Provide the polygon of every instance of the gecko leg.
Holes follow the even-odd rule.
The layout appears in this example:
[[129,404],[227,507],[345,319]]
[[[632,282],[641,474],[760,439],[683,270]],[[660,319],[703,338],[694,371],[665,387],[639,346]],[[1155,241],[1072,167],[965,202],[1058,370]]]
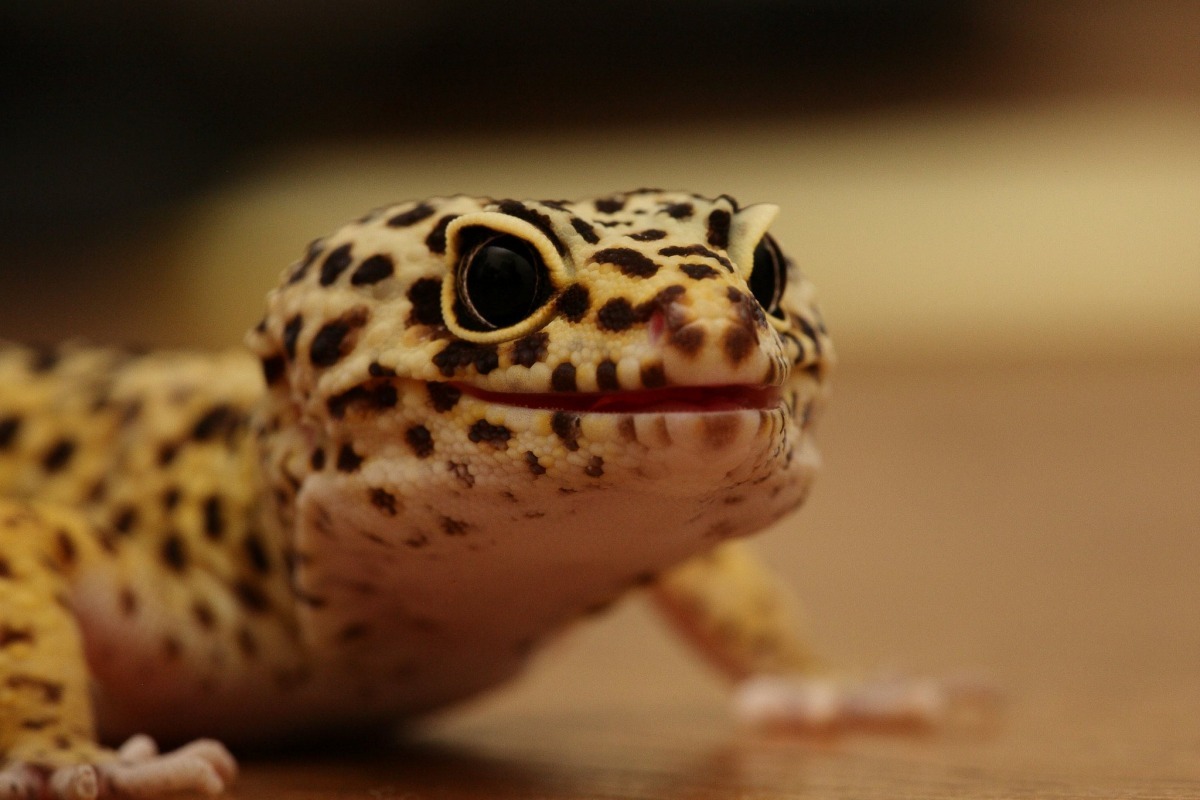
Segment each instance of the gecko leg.
[[150,798],[178,790],[217,794],[233,779],[236,768],[232,758],[218,743],[200,741],[161,756],[150,742],[139,737],[117,752],[101,746],[96,739],[82,635],[70,599],[71,581],[83,570],[105,558],[100,540],[80,516],[66,510],[0,500],[0,771],[0,800],[51,797],[77,799],[104,797]]
[[755,726],[818,730],[858,726],[926,726],[940,723],[952,708],[988,699],[985,684],[894,677],[854,680],[838,675],[817,657],[800,632],[799,616],[790,592],[739,543],[728,543],[707,554],[695,558],[660,577],[653,590],[654,599],[669,621],[711,662],[735,684],[734,709],[740,719]]

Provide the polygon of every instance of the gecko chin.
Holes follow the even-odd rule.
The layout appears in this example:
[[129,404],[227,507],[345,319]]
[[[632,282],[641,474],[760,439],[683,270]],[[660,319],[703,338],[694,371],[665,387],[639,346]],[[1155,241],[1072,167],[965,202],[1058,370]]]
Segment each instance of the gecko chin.
[[531,393],[490,391],[464,384],[455,384],[463,393],[487,403],[529,409],[578,413],[621,414],[658,414],[669,413],[714,414],[758,410],[771,410],[780,407],[783,395],[779,387],[746,385],[678,386],[628,391]]

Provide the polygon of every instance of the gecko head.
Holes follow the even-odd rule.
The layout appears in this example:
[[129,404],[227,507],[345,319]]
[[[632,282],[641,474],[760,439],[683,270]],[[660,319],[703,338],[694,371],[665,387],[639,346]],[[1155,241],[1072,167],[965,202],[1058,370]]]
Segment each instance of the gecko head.
[[[686,193],[643,190],[578,202],[496,200],[458,196],[383,208],[312,244],[304,258],[286,271],[249,343],[262,360],[269,389],[266,426],[293,425],[302,432],[289,451],[270,454],[295,484],[313,471],[373,473],[368,482],[429,480],[512,493],[523,484],[572,490],[624,483],[666,492],[711,492],[756,481],[769,483],[782,508],[798,503],[807,480],[784,486],[825,390],[832,350],[808,283],[767,230],[778,212],[771,204],[741,207],[729,196],[708,199]],[[301,446],[324,455],[303,456]]]

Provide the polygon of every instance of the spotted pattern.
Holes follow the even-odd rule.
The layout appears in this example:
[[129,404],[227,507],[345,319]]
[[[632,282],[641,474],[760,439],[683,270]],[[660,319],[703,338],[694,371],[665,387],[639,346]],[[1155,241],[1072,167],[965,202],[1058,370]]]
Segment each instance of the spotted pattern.
[[[811,470],[807,430],[822,406],[833,351],[809,283],[790,262],[780,310],[768,316],[748,290],[753,251],[774,212],[682,192],[639,190],[580,202],[444,197],[382,208],[308,245],[269,297],[266,315],[247,337],[250,354],[141,353],[74,345],[42,349],[0,344],[0,609],[17,587],[39,601],[0,619],[0,680],[20,703],[0,724],[0,741],[19,740],[40,766],[87,758],[94,750],[88,685],[144,711],[146,725],[172,736],[194,735],[173,709],[195,708],[206,731],[245,730],[268,739],[320,719],[339,725],[446,704],[508,677],[540,641],[577,614],[606,606],[616,595],[727,539],[762,528],[802,502]],[[461,237],[480,228],[528,239],[545,294],[523,317],[504,329],[476,331],[457,324]],[[590,568],[512,593],[512,577],[578,564],[580,541],[602,541]],[[72,607],[72,581],[97,564],[106,578],[92,609]],[[456,616],[468,608],[527,602],[521,614],[486,625]],[[78,623],[98,657],[84,660],[80,641],[60,651],[43,642]],[[6,653],[33,652],[31,672],[6,667]],[[264,698],[272,713],[247,717],[245,697]]]

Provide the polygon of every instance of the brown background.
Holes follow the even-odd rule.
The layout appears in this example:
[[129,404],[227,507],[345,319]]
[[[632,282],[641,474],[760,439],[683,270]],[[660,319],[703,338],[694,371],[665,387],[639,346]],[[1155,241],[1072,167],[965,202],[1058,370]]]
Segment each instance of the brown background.
[[761,4],[754,14],[730,15],[727,4],[697,2],[686,16],[668,6],[613,3],[587,27],[529,4],[404,4],[350,3],[335,17],[303,2],[283,21],[258,4],[193,3],[162,13],[132,2],[54,19],[21,9],[5,69],[3,155],[16,178],[5,185],[0,336],[50,340],[71,336],[211,347],[233,344],[259,313],[261,294],[310,238],[378,203],[451,191],[572,198],[654,183],[782,205],[777,235],[818,284],[842,358],[833,402],[819,432],[828,467],[807,509],[762,536],[756,545],[798,588],[829,656],[857,671],[888,667],[934,675],[974,669],[990,676],[1008,698],[998,714],[923,733],[779,739],[736,729],[721,686],[636,601],[564,638],[517,685],[422,729],[401,749],[360,755],[329,751],[249,763],[239,797],[1200,797],[1200,146],[1200,6],[1184,2],[861,4]]

